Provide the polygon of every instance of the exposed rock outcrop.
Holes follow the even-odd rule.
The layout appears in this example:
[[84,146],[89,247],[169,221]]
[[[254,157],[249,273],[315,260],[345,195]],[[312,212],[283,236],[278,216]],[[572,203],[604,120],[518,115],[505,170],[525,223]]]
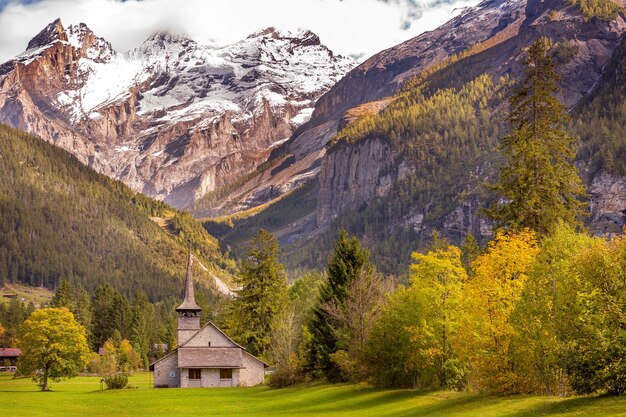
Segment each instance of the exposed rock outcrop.
[[[320,188],[318,196],[317,221],[319,225],[328,223],[339,213],[345,209],[355,208],[360,202],[383,196],[387,193],[393,181],[398,179],[398,171],[392,149],[385,141],[378,139],[372,139],[366,141],[359,146],[340,146],[323,159],[320,177]],[[400,171],[400,176],[407,173]]]
[[626,178],[613,176],[605,172],[600,172],[593,180],[589,187],[591,217],[590,222],[595,232],[600,233],[620,233],[626,224]]

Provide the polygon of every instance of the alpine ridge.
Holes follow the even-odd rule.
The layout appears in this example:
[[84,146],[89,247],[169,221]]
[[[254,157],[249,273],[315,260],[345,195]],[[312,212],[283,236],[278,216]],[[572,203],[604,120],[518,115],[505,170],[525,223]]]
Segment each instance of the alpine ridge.
[[65,27],[57,18],[30,41],[25,52],[0,66],[0,121],[38,135],[70,151],[86,164],[113,178],[122,180],[133,189],[165,201],[177,207],[184,207],[211,191],[231,183],[253,171],[266,160],[271,150],[290,137],[294,130],[310,118],[315,100],[355,64],[350,59],[335,55],[310,31],[287,32],[272,28],[257,31],[242,41],[223,47],[201,45],[186,36],[163,32],[155,33],[139,47],[125,54],[117,53],[106,40],[98,37],[84,24]]

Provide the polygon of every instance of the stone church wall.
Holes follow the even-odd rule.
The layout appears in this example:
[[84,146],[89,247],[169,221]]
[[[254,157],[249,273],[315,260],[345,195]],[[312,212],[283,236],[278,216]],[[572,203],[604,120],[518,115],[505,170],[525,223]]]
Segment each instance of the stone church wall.
[[172,388],[180,386],[180,370],[177,368],[178,364],[178,356],[176,352],[154,364],[154,386],[157,388],[165,387]]
[[190,339],[186,345],[186,347],[205,347],[209,346],[209,341],[211,347],[235,347],[236,345],[232,342],[225,336],[219,331],[210,325],[203,328],[194,336]]
[[265,369],[264,364],[258,360],[248,353],[244,351],[243,354],[243,369],[240,370],[240,375],[239,386],[252,386],[264,383]]

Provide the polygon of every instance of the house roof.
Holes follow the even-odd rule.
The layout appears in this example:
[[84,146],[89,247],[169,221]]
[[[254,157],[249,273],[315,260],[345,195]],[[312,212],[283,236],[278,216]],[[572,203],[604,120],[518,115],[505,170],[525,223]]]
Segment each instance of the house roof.
[[149,364],[149,369],[152,370],[154,369],[154,365],[159,362],[169,357],[174,354],[178,351],[178,348],[176,348],[170,352],[162,357]]
[[18,348],[0,348],[0,358],[7,357],[17,357],[21,355],[21,350]]
[[178,349],[178,368],[240,368],[243,366],[242,349],[238,348],[210,347],[182,347]]
[[269,365],[260,359],[246,351],[246,348],[240,345],[234,341],[216,325],[212,322],[209,321],[193,336],[187,340],[184,344],[180,345],[179,348],[185,347],[193,340],[195,336],[202,332],[203,329],[209,326],[211,326],[220,333],[227,339],[236,346],[241,349],[244,353],[262,363],[265,367],[269,367]]
[[201,311],[201,308],[197,304],[195,300],[192,272],[192,255],[190,250],[189,255],[186,277],[185,292],[184,299],[181,305],[175,309],[177,311]]

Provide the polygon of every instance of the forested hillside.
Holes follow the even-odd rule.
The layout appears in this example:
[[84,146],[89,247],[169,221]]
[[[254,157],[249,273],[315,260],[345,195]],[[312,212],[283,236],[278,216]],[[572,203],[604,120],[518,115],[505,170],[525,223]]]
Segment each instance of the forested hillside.
[[143,290],[153,301],[170,297],[179,298],[183,288],[182,282],[188,244],[209,271],[197,266],[195,274],[206,287],[213,283],[213,274],[227,278],[235,263],[222,256],[215,239],[207,233],[190,215],[179,212],[166,205],[134,192],[120,182],[112,180],[86,167],[67,152],[34,136],[0,125],[0,249],[0,286],[5,282],[16,282],[55,289],[60,281],[65,279],[90,291],[102,284],[108,284],[129,296],[135,291]]

